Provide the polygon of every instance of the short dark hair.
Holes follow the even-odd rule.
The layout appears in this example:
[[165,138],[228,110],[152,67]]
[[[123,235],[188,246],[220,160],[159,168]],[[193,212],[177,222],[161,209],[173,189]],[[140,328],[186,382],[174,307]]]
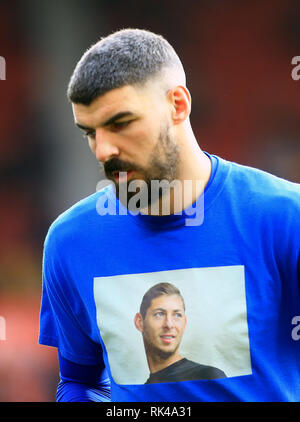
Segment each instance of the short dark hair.
[[185,311],[185,306],[183,298],[178,288],[172,284],[171,283],[163,282],[164,283],[159,283],[153,286],[144,294],[140,307],[140,312],[144,320],[147,310],[150,306],[151,305],[151,301],[156,298],[163,295],[178,295],[182,300],[184,309]]
[[183,67],[180,60],[174,49],[164,37],[156,34],[147,30],[127,28],[113,33],[106,37],[102,38],[85,52],[77,64],[70,80],[67,91],[68,98],[71,102],[79,104],[88,105],[95,99],[100,96],[113,89],[128,85],[144,84],[148,79],[156,74],[164,67]]

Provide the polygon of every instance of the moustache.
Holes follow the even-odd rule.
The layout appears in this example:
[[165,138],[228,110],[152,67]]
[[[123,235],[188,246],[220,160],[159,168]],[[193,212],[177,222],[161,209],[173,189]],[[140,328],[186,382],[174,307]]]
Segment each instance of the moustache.
[[112,158],[104,163],[104,165],[103,165],[106,176],[112,176],[114,172],[126,172],[132,170],[138,170],[136,166],[130,163],[126,162],[123,161],[117,158]]

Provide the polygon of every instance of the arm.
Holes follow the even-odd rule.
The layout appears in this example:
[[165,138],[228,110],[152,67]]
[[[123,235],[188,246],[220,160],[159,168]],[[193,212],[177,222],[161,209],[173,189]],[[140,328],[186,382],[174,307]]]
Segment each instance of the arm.
[[58,385],[56,399],[57,402],[106,402],[110,401],[110,382],[104,365],[81,365],[70,361],[66,359],[58,352],[60,372],[60,381]]
[[102,355],[102,350],[101,346],[92,335],[93,327],[89,312],[94,310],[83,305],[82,297],[78,295],[76,281],[68,272],[68,262],[64,263],[68,253],[61,253],[62,250],[68,250],[64,244],[57,247],[58,237],[51,235],[46,237],[43,261],[43,288],[40,315],[40,324],[39,343],[57,348],[60,368],[60,380],[57,390],[57,401],[63,402],[72,401],[110,401],[110,386]]

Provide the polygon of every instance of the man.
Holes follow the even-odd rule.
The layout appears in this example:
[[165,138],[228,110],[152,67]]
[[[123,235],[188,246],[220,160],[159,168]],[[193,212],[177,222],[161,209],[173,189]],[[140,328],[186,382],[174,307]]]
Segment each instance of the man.
[[[115,33],[99,41],[84,54],[75,68],[68,87],[68,96],[72,104],[75,123],[84,132],[89,146],[102,166],[106,176],[114,184],[84,199],[59,216],[52,224],[45,240],[43,266],[43,292],[39,342],[58,348],[61,381],[58,386],[57,401],[300,401],[299,342],[292,340],[292,318],[299,313],[300,293],[299,285],[300,241],[300,186],[261,171],[233,163],[201,150],[190,125],[191,97],[186,85],[183,67],[175,51],[164,38],[148,31],[127,29]],[[112,359],[118,359],[118,349],[125,350],[130,339],[113,325],[103,325],[102,312],[94,287],[95,279],[131,274],[134,280],[140,274],[195,268],[232,268],[243,267],[243,289],[246,299],[244,313],[233,305],[230,325],[223,328],[222,321],[216,317],[214,324],[222,327],[215,351],[222,354],[222,342],[232,349],[231,362],[239,353],[239,346],[231,345],[230,334],[241,324],[247,324],[242,336],[248,336],[252,372],[222,379],[185,381],[180,383],[160,383],[148,385],[124,385],[115,381],[111,369],[111,351],[107,344],[113,336],[118,345]],[[131,182],[135,182],[142,195],[139,213],[123,213],[133,196]],[[149,192],[152,181],[179,181],[166,195]],[[115,314],[115,297],[127,299],[120,281],[118,297],[113,290],[109,299],[101,305]],[[192,220],[190,210],[201,206],[203,217],[197,225],[188,225],[186,220]],[[98,205],[115,200],[117,213],[104,213]],[[228,296],[215,291],[220,303],[230,300]],[[226,279],[230,286],[234,289],[234,280]],[[126,369],[126,362],[120,359],[119,365]],[[170,204],[169,213],[165,211],[166,202]]]
[[136,328],[142,333],[150,375],[146,383],[170,382],[174,382],[190,380],[213,379],[226,377],[223,371],[213,367],[199,364],[182,357],[179,352],[179,348],[186,326],[185,306],[180,291],[173,285],[169,283],[159,283],[150,288],[143,297],[139,313],[137,313],[134,320]]

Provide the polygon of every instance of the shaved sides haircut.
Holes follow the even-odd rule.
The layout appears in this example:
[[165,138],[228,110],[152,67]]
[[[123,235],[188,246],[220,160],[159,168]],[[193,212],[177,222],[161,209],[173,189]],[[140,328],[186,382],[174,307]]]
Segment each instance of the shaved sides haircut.
[[155,34],[147,30],[133,29],[123,29],[101,39],[87,50],[77,64],[69,82],[67,93],[68,99],[73,103],[77,104],[90,105],[93,100],[111,90],[122,87],[126,85],[144,85],[149,79],[153,78],[163,70],[173,70],[178,71],[184,74],[183,66],[177,54],[174,49],[165,38],[160,35]]

